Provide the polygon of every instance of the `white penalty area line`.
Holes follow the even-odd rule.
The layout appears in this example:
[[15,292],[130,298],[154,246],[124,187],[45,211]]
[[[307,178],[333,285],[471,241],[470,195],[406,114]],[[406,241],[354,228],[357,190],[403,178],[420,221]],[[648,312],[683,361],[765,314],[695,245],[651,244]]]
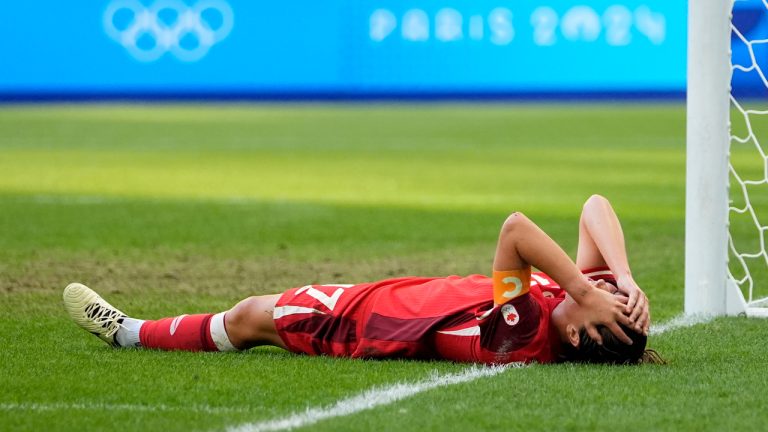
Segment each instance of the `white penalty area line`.
[[342,417],[393,403],[425,391],[440,387],[469,382],[480,378],[493,376],[499,374],[510,367],[519,367],[523,364],[506,365],[486,367],[480,366],[471,366],[458,373],[441,375],[435,374],[422,381],[409,383],[398,383],[382,387],[375,387],[353,396],[339,400],[335,404],[323,407],[309,408],[302,412],[295,413],[283,418],[261,422],[249,423],[227,428],[227,432],[252,432],[275,431],[297,428],[311,425],[324,420],[336,417]]
[[254,413],[253,409],[247,408],[217,407],[205,405],[171,406],[161,404],[157,405],[121,404],[89,403],[68,403],[64,402],[44,403],[43,402],[37,403],[26,402],[24,403],[0,403],[0,411],[31,411],[35,412],[80,410],[89,411],[116,411],[139,412],[197,412],[210,414]]

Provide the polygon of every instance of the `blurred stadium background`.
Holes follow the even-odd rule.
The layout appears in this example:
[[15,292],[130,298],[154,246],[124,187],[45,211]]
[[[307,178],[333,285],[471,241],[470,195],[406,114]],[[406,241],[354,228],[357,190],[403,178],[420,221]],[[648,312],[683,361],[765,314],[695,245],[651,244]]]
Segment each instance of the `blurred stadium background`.
[[[7,5],[0,19],[0,35],[6,42],[0,64],[0,100],[113,99],[228,99],[517,98],[683,98],[685,86],[686,3],[651,0],[574,2],[561,0],[519,2],[513,5],[492,1],[348,1],[265,4],[242,0],[173,1],[112,0],[95,2],[87,6],[50,1],[15,2]],[[749,39],[760,39],[768,35],[768,27],[759,1],[736,2],[734,21]],[[754,74],[736,73],[734,86],[744,93],[765,93],[765,89]],[[748,57],[745,47],[737,45],[733,54],[736,62]]]
[[[0,430],[106,430],[119,423],[124,430],[210,430],[279,418],[311,407],[328,406],[370,388],[463,370],[464,365],[416,362],[370,362],[303,358],[268,349],[235,356],[110,350],[72,325],[60,307],[61,288],[75,280],[91,285],[127,312],[147,318],[224,309],[243,297],[316,282],[350,282],[409,274],[486,273],[492,257],[498,227],[509,210],[526,211],[573,254],[579,206],[592,192],[611,198],[624,222],[636,277],[652,299],[656,323],[665,323],[682,312],[685,174],[686,2],[658,0],[530,1],[467,0],[279,2],[236,0],[105,0],[86,2],[31,0],[4,4],[0,16],[0,296],[0,389]],[[754,341],[764,336],[762,324],[725,317],[710,324],[655,336],[650,344],[668,358],[670,366],[633,370],[565,365],[521,369],[461,386],[462,392],[433,391],[393,405],[316,424],[318,430],[493,430],[606,430],[636,424],[655,430],[761,429],[764,425],[764,371],[759,366],[768,348]],[[733,21],[751,39],[768,39],[768,23],[762,1],[736,2]],[[758,74],[735,72],[734,93],[760,99],[767,93]],[[531,395],[516,406],[515,425],[497,414],[510,408],[502,393]],[[562,403],[559,417],[541,408],[557,398],[590,403]],[[735,44],[732,62],[747,64],[748,50]],[[762,172],[762,161],[743,158],[746,169]],[[758,45],[759,62],[768,61],[765,45]]]
[[183,1],[175,0],[112,0],[77,6],[53,1],[16,2],[8,5],[0,20],[0,36],[7,41],[1,63],[0,97],[7,100],[114,98],[169,99],[239,98],[249,99],[495,97],[601,97],[683,97],[685,84],[686,3],[682,2],[605,0],[582,3],[567,1],[529,1],[512,4],[493,1],[357,1],[265,3],[242,0]]

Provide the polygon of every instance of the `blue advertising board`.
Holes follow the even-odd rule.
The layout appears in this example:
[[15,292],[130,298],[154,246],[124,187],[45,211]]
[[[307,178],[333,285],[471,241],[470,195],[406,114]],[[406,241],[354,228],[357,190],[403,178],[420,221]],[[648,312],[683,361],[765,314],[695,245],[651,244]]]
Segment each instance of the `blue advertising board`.
[[551,95],[588,94],[682,95],[685,88],[686,46],[686,2],[659,0],[595,0],[580,3],[566,0],[360,0],[263,2],[248,0],[111,0],[80,2],[29,0],[4,4],[0,22],[0,99],[29,98],[122,96],[153,97],[332,97],[476,95]]
[[768,97],[768,81],[765,76],[768,71],[768,23],[768,11],[762,0],[740,0],[734,3],[732,18],[732,24],[733,28],[731,40],[733,73],[732,78],[732,93],[738,96]]

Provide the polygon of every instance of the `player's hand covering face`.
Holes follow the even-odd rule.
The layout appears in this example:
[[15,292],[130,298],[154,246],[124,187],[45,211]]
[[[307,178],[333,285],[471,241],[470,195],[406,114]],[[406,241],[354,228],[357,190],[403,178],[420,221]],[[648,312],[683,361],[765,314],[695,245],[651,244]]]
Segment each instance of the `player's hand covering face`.
[[628,296],[628,301],[626,305],[625,313],[629,316],[633,328],[637,331],[647,335],[650,324],[650,318],[649,303],[645,294],[631,277],[621,277],[617,280],[618,290]]
[[[637,331],[647,335],[650,322],[649,303],[646,296],[633,281],[634,288],[630,288],[629,291],[635,292],[637,299],[635,305],[630,308],[629,305],[632,299],[631,293],[630,293],[602,280],[589,281],[594,287],[612,294],[620,301],[626,305],[625,313],[633,322],[633,328]],[[633,314],[637,311],[637,315]]]
[[583,294],[579,302],[578,302],[584,312],[583,319],[583,326],[589,336],[599,344],[602,345],[602,338],[598,330],[598,326],[605,326],[620,340],[626,344],[632,345],[632,339],[624,333],[619,324],[629,327],[631,326],[629,318],[624,312],[626,305],[605,289],[591,289]]

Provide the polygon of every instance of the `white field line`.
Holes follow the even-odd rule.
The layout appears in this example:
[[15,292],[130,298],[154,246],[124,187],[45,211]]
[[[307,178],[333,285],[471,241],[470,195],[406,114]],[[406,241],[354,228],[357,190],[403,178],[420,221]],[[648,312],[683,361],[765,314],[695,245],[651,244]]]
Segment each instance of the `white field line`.
[[0,411],[33,411],[37,412],[50,411],[65,411],[74,410],[95,411],[99,410],[116,411],[141,412],[197,412],[209,414],[253,413],[254,409],[248,408],[224,407],[216,407],[205,405],[173,406],[163,405],[114,404],[96,403],[33,403],[27,402],[25,403],[0,403]]
[[652,325],[649,332],[649,336],[653,336],[662,334],[680,328],[690,327],[699,324],[706,323],[714,319],[714,316],[701,314],[695,314],[691,315],[681,314],[670,320],[658,325]]
[[473,381],[478,378],[487,377],[499,374],[509,367],[520,367],[520,364],[488,367],[472,366],[456,374],[439,375],[435,374],[422,381],[410,383],[399,383],[382,387],[374,387],[356,395],[340,400],[334,404],[324,407],[308,408],[304,411],[292,414],[286,417],[261,422],[249,423],[227,428],[228,432],[251,432],[274,431],[304,427],[330,418],[346,416],[381,406],[390,404],[428,390],[440,387]]
[[[339,401],[332,405],[324,407],[308,407],[305,411],[292,414],[286,417],[261,422],[249,423],[227,428],[227,432],[257,432],[276,431],[297,428],[311,425],[326,419],[350,415],[362,411],[393,403],[424,391],[443,386],[467,382],[483,377],[495,375],[504,371],[509,365],[486,368],[477,366],[468,368],[457,374],[439,376],[435,375],[423,381],[412,383],[397,383],[389,386],[370,389],[359,394]],[[710,321],[713,317],[700,315],[692,316],[680,315],[665,323],[652,326],[650,330],[650,335],[659,335],[680,328],[687,327]],[[512,367],[523,367],[527,365],[513,364]]]

